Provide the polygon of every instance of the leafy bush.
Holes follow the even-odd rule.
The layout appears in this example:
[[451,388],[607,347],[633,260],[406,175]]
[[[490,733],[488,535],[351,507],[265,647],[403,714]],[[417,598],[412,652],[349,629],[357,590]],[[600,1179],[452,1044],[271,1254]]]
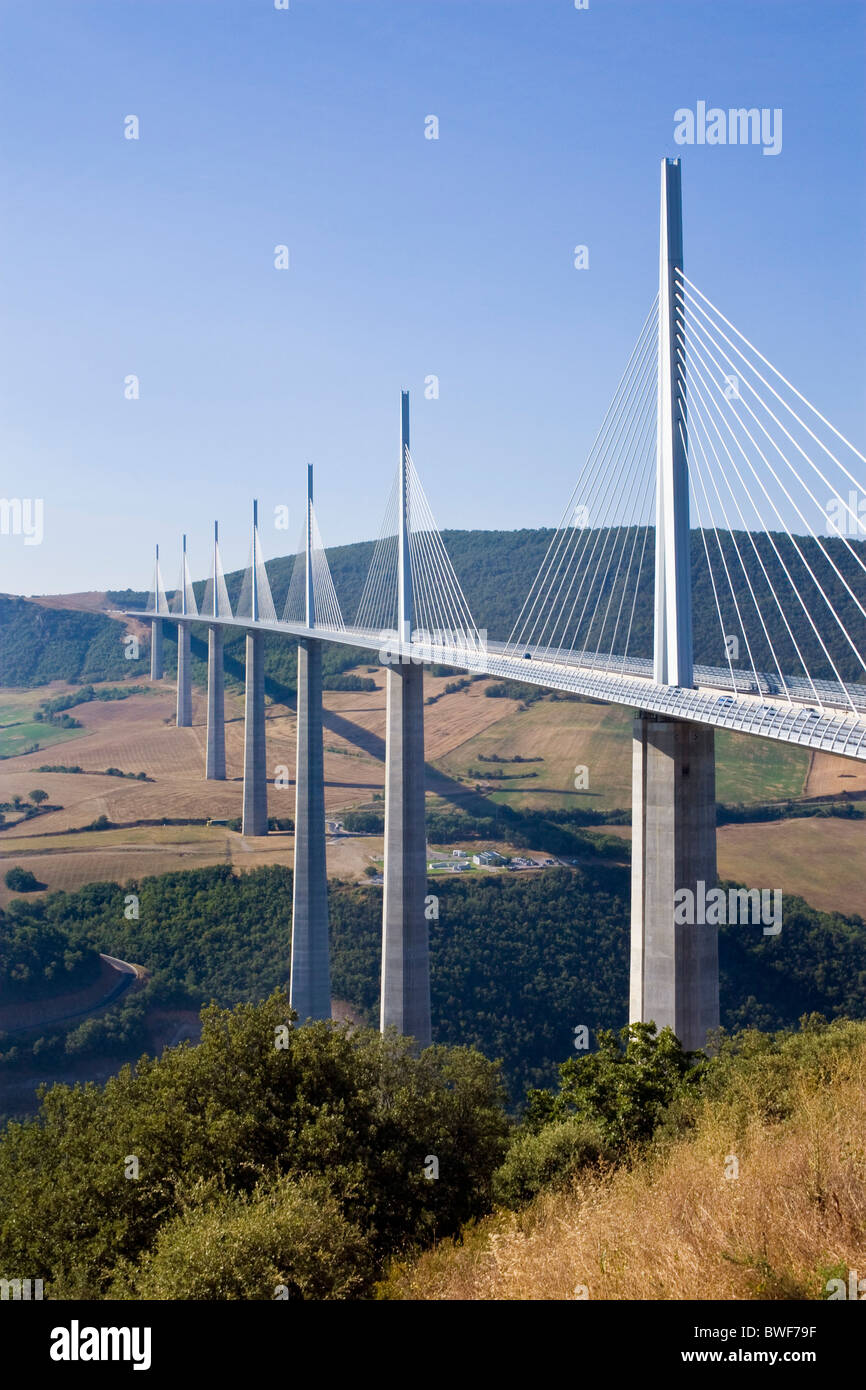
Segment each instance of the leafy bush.
[[31,871],[24,869],[19,866],[14,866],[5,873],[5,883],[7,887],[16,892],[31,892],[43,889],[45,885],[39,881]]
[[[237,1251],[222,1261],[216,1255],[202,1268],[200,1290],[241,1278],[245,1250],[253,1250],[266,1196],[258,1184],[314,1177],[329,1191],[344,1220],[365,1235],[362,1250],[352,1229],[337,1233],[325,1256],[324,1278],[340,1279],[341,1260],[356,1248],[359,1280],[366,1280],[370,1255],[380,1265],[387,1256],[451,1234],[490,1207],[493,1174],[503,1159],[507,1127],[497,1067],[469,1048],[430,1047],[415,1057],[410,1039],[323,1022],[296,1028],[286,995],[279,990],[261,1004],[202,1010],[203,1038],[198,1046],[181,1045],[123,1070],[102,1088],[55,1086],[44,1094],[39,1118],[9,1125],[0,1138],[0,1268],[23,1268],[46,1280],[54,1297],[104,1297],[118,1279],[128,1287],[140,1262],[141,1277],[177,1287],[205,1248],[211,1226],[206,1216],[188,1217],[221,1192],[236,1202],[228,1223]],[[285,1217],[280,1239],[251,1271],[252,1288],[273,1274],[271,1260],[284,1255],[290,1219],[305,1243],[291,1277],[301,1289],[315,1277],[308,1256],[315,1235],[308,1206],[286,1193],[272,1198]],[[140,1159],[138,1180],[126,1178],[124,1154]],[[439,1160],[439,1181],[428,1180],[424,1168],[431,1153]]]
[[[188,1208],[161,1227],[152,1255],[146,1255],[127,1286],[126,1296],[148,1300],[273,1300],[276,1296],[304,1300],[342,1299],[362,1296],[370,1290],[375,1265],[368,1238],[342,1215],[339,1203],[322,1179],[302,1178],[260,1183],[251,1194],[233,1193]],[[122,1276],[113,1292],[115,1297],[123,1287]]]
[[516,1133],[503,1165],[494,1176],[494,1195],[497,1201],[509,1207],[516,1208],[528,1202],[544,1188],[564,1186],[585,1166],[595,1164],[611,1155],[598,1126],[587,1120],[571,1118],[549,1124],[537,1131],[522,1129]]
[[529,1129],[538,1131],[551,1122],[572,1117],[596,1124],[605,1144],[617,1153],[650,1139],[672,1100],[698,1081],[704,1061],[702,1054],[687,1053],[669,1027],[657,1032],[655,1023],[632,1023],[619,1032],[600,1030],[597,1051],[564,1062],[559,1068],[560,1082],[557,1094],[532,1089],[528,1096],[526,1122]]

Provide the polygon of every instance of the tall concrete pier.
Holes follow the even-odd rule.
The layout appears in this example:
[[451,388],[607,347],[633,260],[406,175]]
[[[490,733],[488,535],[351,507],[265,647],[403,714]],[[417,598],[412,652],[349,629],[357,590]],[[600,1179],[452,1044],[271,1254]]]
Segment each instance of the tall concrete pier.
[[[245,715],[243,803],[242,832],[246,835],[265,835],[268,828],[266,745],[265,728],[264,681],[264,638],[261,631],[247,631],[245,658]],[[260,618],[257,569],[257,501],[253,502],[251,598],[251,619],[257,623]]]
[[[385,845],[381,1003],[380,1019],[382,1031],[392,1024],[423,1047],[431,1043],[428,921],[425,914],[426,870],[425,783],[423,705],[423,667],[407,661],[387,671]],[[401,642],[411,642],[413,603],[409,537],[409,396],[403,391],[401,406],[401,446],[398,547],[398,632]]]
[[[206,763],[206,780],[224,780],[226,776],[225,743],[223,634],[221,628],[210,625],[208,635],[208,677]],[[218,523],[214,522],[214,549],[212,591],[212,616],[218,616],[218,587],[220,576],[218,549]]]
[[313,639],[303,639],[298,648],[297,755],[290,1002],[301,1020],[331,1018],[331,1013],[323,757],[321,644]]
[[[719,1027],[718,958],[717,927],[698,923],[696,911],[683,925],[675,923],[675,894],[687,889],[696,905],[699,881],[708,889],[716,884],[714,736],[712,728],[651,716],[640,716],[635,720],[633,750],[630,1020],[655,1022],[658,1027],[670,1026],[689,1051],[705,1046],[708,1032]],[[680,161],[662,160],[659,309],[654,679],[669,686],[690,687],[693,683],[688,473],[684,366],[676,347],[683,332],[681,302],[677,299],[676,282],[683,255]]]
[[163,661],[163,622],[161,618],[152,619],[151,626],[150,674],[151,680],[161,680],[164,674]]
[[223,634],[220,628],[211,625],[208,636],[208,682],[206,760],[206,780],[225,780],[226,774],[224,712],[224,683]]
[[402,1034],[414,1037],[422,1048],[431,1042],[428,924],[425,914],[426,874],[423,713],[423,667],[408,665],[387,672],[385,850],[381,1008],[381,1028],[394,1024]]
[[190,627],[187,622],[178,623],[177,666],[177,712],[176,721],[177,727],[188,727],[192,725],[191,694]]
[[709,1031],[719,1028],[718,935],[716,927],[699,923],[697,911],[682,913],[692,919],[679,925],[674,918],[675,893],[689,889],[693,905],[701,898],[700,882],[708,889],[716,884],[716,839],[714,729],[686,722],[643,716],[634,721],[633,752],[630,1019],[655,1022],[658,1027],[670,1026],[689,1051],[704,1047]]
[[[188,727],[192,725],[191,691],[190,628],[188,622],[178,622],[177,674],[177,712],[176,721],[177,727]],[[186,534],[182,539],[182,559],[180,597],[180,613],[185,616],[188,610],[187,595],[187,584],[188,574],[186,554]]]
[[[331,1018],[329,954],[329,934],[325,826],[322,703],[322,646],[316,639],[303,639],[298,645],[296,790],[290,1002],[301,1020]],[[308,467],[306,526],[305,614],[307,627],[315,628],[316,618],[312,561],[313,505],[313,472],[311,463]]]
[[264,640],[262,632],[247,632],[245,659],[246,664],[243,803],[242,830],[244,835],[265,835],[268,827],[267,781],[264,691]]

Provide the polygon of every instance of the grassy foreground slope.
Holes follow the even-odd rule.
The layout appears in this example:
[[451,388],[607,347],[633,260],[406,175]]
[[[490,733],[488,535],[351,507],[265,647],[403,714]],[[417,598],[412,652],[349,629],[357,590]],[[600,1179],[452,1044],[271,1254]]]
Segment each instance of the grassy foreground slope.
[[672,1033],[644,1024],[600,1036],[598,1049],[562,1065],[558,1092],[535,1091],[522,1124],[508,1122],[497,1067],[471,1048],[434,1046],[414,1057],[408,1040],[359,1028],[318,1023],[296,1028],[284,992],[255,1005],[204,1009],[202,1041],[125,1068],[104,1086],[46,1087],[38,1116],[0,1131],[0,1263],[9,1278],[43,1278],[48,1298],[147,1300],[402,1299],[825,1298],[865,1263],[866,1165],[864,1154],[866,1024],[805,1018],[798,1033],[735,1035],[710,1059],[684,1053]]
[[[516,1210],[503,1209],[414,1261],[394,1268],[381,1293],[387,1298],[432,1300],[655,1299],[822,1299],[846,1296],[850,1271],[866,1268],[866,1024],[841,1023],[825,1028],[812,1024],[799,1033],[772,1038],[748,1033],[729,1043],[691,1098],[681,1093],[664,1115],[651,1144],[554,1175],[533,1200]],[[534,1138],[536,1154],[557,1127],[550,1126]]]

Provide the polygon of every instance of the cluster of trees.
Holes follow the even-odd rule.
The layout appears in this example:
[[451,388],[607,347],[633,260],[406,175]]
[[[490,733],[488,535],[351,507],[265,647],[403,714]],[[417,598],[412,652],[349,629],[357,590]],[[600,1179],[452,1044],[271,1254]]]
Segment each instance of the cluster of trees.
[[44,722],[55,727],[68,728],[82,728],[81,722],[67,713],[59,713],[47,712],[41,708],[35,711],[33,717],[35,722]]
[[361,677],[355,674],[338,674],[323,675],[323,688],[332,691],[363,691],[368,692],[377,690],[376,682],[368,677]]
[[[437,1042],[470,1045],[501,1061],[512,1102],[518,1105],[527,1086],[549,1086],[559,1062],[573,1053],[576,1028],[615,1029],[626,1024],[630,887],[627,869],[599,862],[590,870],[553,869],[531,875],[456,876],[432,881],[438,912],[430,921],[432,998]],[[116,1006],[105,1019],[119,1018],[131,1051],[145,1046],[140,1003],[192,1008],[212,1000],[224,1007],[263,999],[287,979],[291,938],[291,874],[286,868],[266,867],[236,876],[227,865],[118,884],[92,884],[74,893],[52,893],[38,900],[13,899],[0,926],[60,934],[64,951],[103,951],[146,966],[151,977],[145,991]],[[765,938],[760,927],[726,926],[720,934],[722,1021],[730,1029],[754,1026],[770,1029],[792,1026],[802,1013],[820,1012],[831,1018],[866,1014],[865,925],[862,918],[817,912],[800,899],[785,896],[782,933]],[[333,881],[330,887],[332,995],[349,1003],[371,1027],[377,1022],[381,940],[381,886]],[[127,892],[139,895],[139,917],[130,921],[123,915]],[[96,1048],[97,1034],[83,1033],[72,1046]],[[50,1045],[62,1056],[70,1036],[62,1031]]]
[[128,679],[147,674],[149,655],[144,647],[136,660],[127,659],[123,642],[125,631],[123,624],[102,614],[44,607],[21,598],[0,596],[0,626],[4,632],[0,652],[0,685],[20,687],[43,685],[58,679],[70,681],[87,680]]
[[[55,717],[63,712],[82,704],[93,701],[112,702],[126,699],[135,694],[148,693],[149,687],[139,685],[132,685],[120,687],[108,687],[97,690],[90,683],[62,695],[40,701],[39,709],[46,722],[53,722]],[[39,713],[34,717],[39,718]]]
[[[41,772],[58,773],[77,775],[105,775],[143,781],[151,781],[155,780],[142,771],[137,773],[125,772],[113,766],[101,772],[97,770],[87,771],[79,765],[40,765],[37,771]],[[31,798],[35,795],[31,793]]]
[[13,802],[0,804],[0,829],[7,829],[6,812],[12,810],[20,812],[22,820],[28,820],[38,815],[40,811],[47,812],[63,809],[59,804],[46,804],[48,800],[48,793],[41,789],[36,789],[29,794],[30,802],[25,802],[17,793],[13,798]]
[[508,773],[499,768],[491,768],[487,769],[470,767],[467,771],[467,776],[471,778],[503,780],[509,780],[529,778],[537,778],[539,774],[535,769],[529,772],[516,772]]
[[828,818],[862,819],[866,814],[866,808],[850,800],[838,802],[793,802],[762,804],[751,806],[717,804],[717,824],[778,821],[796,818]]
[[[545,850],[565,856],[591,854],[621,858],[627,851],[622,842],[611,837],[606,840],[580,834],[581,828],[593,826],[630,824],[630,811],[579,809],[524,810],[491,803],[487,815],[475,815],[442,806],[427,810],[427,839],[434,844],[458,843],[467,840],[503,840],[517,848]],[[367,808],[344,812],[342,821],[346,830],[363,834],[382,834],[384,829],[384,812]],[[485,770],[474,769],[479,777],[497,776]]]
[[388,1260],[455,1233],[490,1206],[493,1176],[506,1150],[507,1126],[497,1068],[472,1049],[434,1047],[415,1058],[406,1039],[326,1024],[296,1028],[285,994],[276,992],[258,1005],[205,1009],[201,1044],[177,1047],[108,1081],[104,1089],[56,1086],[44,1097],[38,1118],[8,1125],[0,1140],[0,1266],[45,1279],[47,1296],[58,1298],[254,1299],[363,1297]]
[[689,1132],[707,1104],[723,1105],[729,1122],[739,1111],[768,1124],[786,1119],[795,1108],[806,1078],[814,1084],[838,1058],[854,1059],[863,1044],[864,1025],[804,1015],[797,1032],[721,1034],[714,1057],[686,1053],[670,1030],[643,1023],[597,1033],[594,1049],[563,1063],[551,1089],[532,1091],[524,1117],[509,1122],[498,1067],[471,1047],[432,1046],[417,1056],[399,1035],[318,1022],[299,1029],[282,990],[258,1004],[204,1009],[201,1044],[183,1044],[123,1070],[102,1087],[57,1085],[43,1093],[37,1117],[7,1124],[0,1137],[0,1266],[44,1280],[49,1298],[135,1300],[320,1300],[399,1297],[400,1268],[417,1252],[461,1232],[498,1205],[519,1210],[543,1190],[567,1186],[582,1173],[620,1165]]
[[[96,978],[99,970],[98,954],[82,942],[76,944],[62,925],[36,920],[28,914],[11,911],[0,918],[0,1000],[7,1003],[33,999],[83,985]],[[5,876],[7,886],[17,892],[43,887],[29,871],[13,867]]]

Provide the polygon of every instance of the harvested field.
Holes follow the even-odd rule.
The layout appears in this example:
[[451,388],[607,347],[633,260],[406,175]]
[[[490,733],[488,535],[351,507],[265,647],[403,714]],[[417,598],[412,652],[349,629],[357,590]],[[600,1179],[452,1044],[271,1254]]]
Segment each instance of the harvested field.
[[[819,910],[866,916],[866,820],[810,817],[795,820],[722,826],[717,833],[718,870],[720,878],[742,883],[749,887],[780,888],[786,893],[802,897],[811,905]],[[595,833],[631,839],[631,827],[609,826]]]
[[866,793],[866,764],[845,758],[841,758],[818,752],[813,752],[810,757],[804,791],[805,797],[831,796],[848,792]]

